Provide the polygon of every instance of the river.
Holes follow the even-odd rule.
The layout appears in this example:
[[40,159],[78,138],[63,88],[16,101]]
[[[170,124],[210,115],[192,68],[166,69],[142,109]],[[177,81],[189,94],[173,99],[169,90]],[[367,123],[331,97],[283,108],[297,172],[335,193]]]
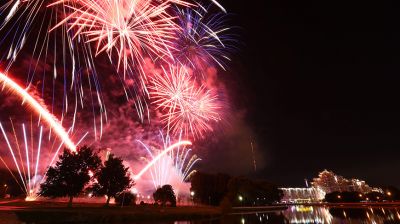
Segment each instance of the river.
[[371,207],[365,206],[359,206],[355,207],[343,206],[328,207],[324,206],[289,206],[289,208],[283,211],[267,212],[263,213],[263,212],[248,214],[227,215],[218,219],[208,220],[184,221],[170,222],[174,224],[264,224],[297,223],[316,223],[339,224],[371,224],[369,223],[380,224],[400,223],[400,207],[394,206],[384,206],[386,207],[376,206]]
[[[365,205],[349,206],[351,205],[338,205],[333,207],[323,206],[304,206],[306,205],[290,206],[284,210],[266,212],[248,213],[243,213],[227,215],[211,219],[192,220],[182,221],[168,221],[134,222],[123,222],[127,224],[212,224],[270,224],[293,223],[304,223],[351,224],[365,224],[369,223],[378,224],[391,224],[400,223],[400,207],[397,203],[396,205],[375,205],[371,206]],[[15,214],[17,214],[12,207],[3,207],[2,212],[0,209],[0,224],[10,224],[31,223],[29,222],[20,222],[21,218]],[[57,221],[53,221],[49,223],[65,223],[58,219]],[[101,222],[95,222],[98,223],[110,223],[106,220],[102,220]],[[37,221],[34,223],[41,223],[41,221]],[[71,224],[76,222],[67,222]],[[118,223],[110,222],[114,224]],[[46,223],[50,222],[42,222]]]

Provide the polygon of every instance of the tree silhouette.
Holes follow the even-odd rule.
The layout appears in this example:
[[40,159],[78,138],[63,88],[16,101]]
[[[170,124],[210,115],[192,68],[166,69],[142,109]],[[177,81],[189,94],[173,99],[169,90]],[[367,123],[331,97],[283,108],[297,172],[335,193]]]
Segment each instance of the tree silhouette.
[[165,206],[167,203],[168,202],[170,203],[172,207],[176,207],[176,198],[175,194],[171,185],[165,185],[160,188],[159,188],[153,193],[153,197],[155,201],[161,203],[161,205]]
[[129,191],[125,191],[116,195],[115,200],[116,203],[120,206],[128,206],[132,204],[134,205],[135,204],[137,199],[137,195],[132,193]]
[[210,174],[201,172],[197,172],[190,178],[191,184],[191,191],[195,192],[193,200],[198,203],[216,206],[218,206],[228,191],[228,184],[231,178],[229,175],[223,174]]
[[64,148],[64,152],[60,155],[58,160],[54,167],[50,167],[47,173],[47,177],[45,182],[41,184],[40,195],[53,198],[58,197],[63,197],[68,196],[69,200],[68,207],[72,206],[73,197],[78,196],[83,190],[85,186],[90,180],[89,171],[97,171],[101,163],[100,158],[95,154],[91,148],[84,146],[77,149],[76,153]]
[[128,170],[129,168],[124,166],[122,159],[116,157],[112,154],[110,154],[108,159],[105,163],[95,175],[97,179],[97,183],[92,186],[93,195],[97,196],[101,196],[106,195],[107,197],[106,206],[110,205],[109,204],[110,198],[114,197],[115,198],[117,194],[129,188],[134,184],[129,175]]

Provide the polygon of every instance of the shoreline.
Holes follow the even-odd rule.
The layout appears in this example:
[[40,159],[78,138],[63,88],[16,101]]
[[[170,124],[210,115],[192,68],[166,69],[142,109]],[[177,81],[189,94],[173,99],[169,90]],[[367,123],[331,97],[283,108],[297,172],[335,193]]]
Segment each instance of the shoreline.
[[104,208],[104,204],[92,203],[75,203],[72,208],[68,208],[64,202],[52,202],[46,201],[37,202],[11,201],[8,203],[0,203],[0,214],[6,214],[14,216],[22,222],[31,223],[66,223],[70,222],[87,223],[119,223],[128,222],[151,223],[158,221],[166,222],[171,221],[206,220],[218,219],[224,216],[243,214],[263,213],[284,211],[291,206],[295,205],[302,206],[321,206],[333,208],[358,208],[360,209],[374,207],[383,207],[388,208],[400,206],[400,202],[361,203],[315,203],[293,204],[280,204],[267,206],[251,207],[234,207],[228,212],[224,212],[220,207],[202,206],[189,206],[165,207],[150,205],[136,205],[121,207],[113,205]]
[[120,207],[113,205],[109,207],[105,207],[101,204],[76,203],[70,208],[67,207],[67,203],[61,202],[35,202],[13,201],[9,203],[0,203],[0,215],[6,213],[14,215],[20,222],[33,223],[55,223],[55,219],[58,223],[78,222],[79,223],[102,223],[137,222],[152,223],[155,221],[176,221],[199,220],[205,220],[218,219],[225,215],[234,215],[240,213],[273,212],[279,210],[287,209],[287,206],[277,206],[255,207],[245,208],[247,207],[235,207],[229,212],[223,212],[220,207],[202,206],[189,206],[165,207],[150,205],[136,205]]
[[5,211],[14,213],[18,218],[18,220],[29,223],[52,223],[56,222],[63,223],[73,222],[80,223],[113,223],[139,221],[147,222],[156,221],[169,221],[197,219],[209,219],[221,217],[222,213],[219,208],[205,207],[165,207],[143,206],[115,207],[86,207],[82,206],[69,208],[65,207],[44,207],[40,208],[30,207],[23,207],[10,211]]

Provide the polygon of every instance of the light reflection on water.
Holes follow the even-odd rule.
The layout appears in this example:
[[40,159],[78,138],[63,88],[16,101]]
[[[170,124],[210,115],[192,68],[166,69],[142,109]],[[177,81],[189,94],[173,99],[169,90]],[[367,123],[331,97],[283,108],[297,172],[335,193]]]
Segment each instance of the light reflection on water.
[[340,207],[308,206],[290,206],[287,210],[274,212],[224,216],[218,219],[209,220],[183,221],[173,222],[173,224],[269,224],[292,223],[339,224],[367,224],[371,223],[376,224],[391,224],[400,223],[400,215],[399,213],[400,207],[388,206],[384,208],[382,207],[346,207],[348,208]]
[[328,209],[324,207],[302,206],[291,206],[285,211],[283,213],[285,217],[289,222],[290,223],[332,223],[333,217],[330,213]]
[[[252,213],[248,214],[228,215],[211,219],[194,220],[186,221],[162,221],[160,220],[148,222],[123,222],[126,224],[195,224],[270,224],[303,223],[326,224],[367,224],[371,223],[376,224],[391,224],[400,223],[400,206],[387,205],[380,207],[376,206],[370,207],[366,206],[350,207],[349,206],[345,207],[338,206],[334,207],[318,206],[291,206],[285,210],[270,212]],[[19,217],[11,212],[7,213],[0,213],[0,224],[5,223],[32,223],[34,222],[21,222],[20,217]],[[35,222],[37,224],[42,222]],[[121,224],[119,223],[112,223],[115,224]],[[47,224],[49,222],[43,222]]]

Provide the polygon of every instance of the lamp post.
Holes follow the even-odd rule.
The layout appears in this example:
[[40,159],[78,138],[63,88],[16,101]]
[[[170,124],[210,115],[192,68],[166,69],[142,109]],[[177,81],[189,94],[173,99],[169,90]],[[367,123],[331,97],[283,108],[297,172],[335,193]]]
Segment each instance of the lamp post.
[[5,188],[4,192],[4,196],[6,196],[7,192],[8,186],[7,184],[4,184],[4,188]]
[[192,201],[192,205],[194,205],[194,199],[195,193],[196,192],[192,191],[191,190],[190,195]]

